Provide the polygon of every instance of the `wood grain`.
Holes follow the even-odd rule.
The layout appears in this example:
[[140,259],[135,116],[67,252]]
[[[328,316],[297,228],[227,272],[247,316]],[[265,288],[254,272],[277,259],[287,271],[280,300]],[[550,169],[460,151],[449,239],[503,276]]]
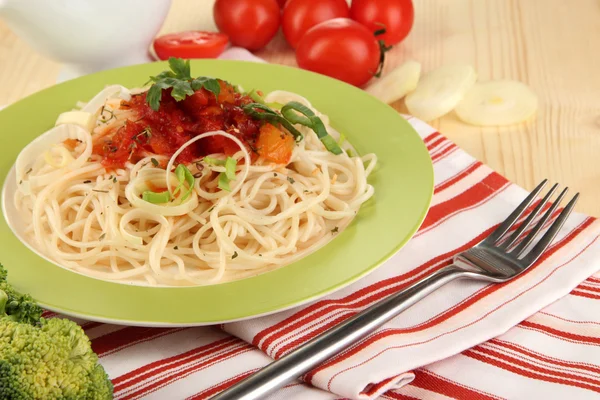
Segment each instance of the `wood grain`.
[[[482,128],[469,126],[459,121],[452,113],[431,123],[465,150],[521,186],[530,189],[544,177],[568,186],[582,194],[577,210],[600,218],[600,84],[600,3],[596,0],[469,0],[414,0],[416,15],[415,26],[409,37],[388,54],[386,71],[408,59],[414,59],[422,63],[424,72],[446,63],[467,63],[475,66],[481,79],[517,79],[530,85],[539,96],[541,107],[533,121],[516,126],[499,128]],[[0,104],[7,104],[53,84],[60,70],[60,65],[38,55],[5,27],[0,20]],[[161,32],[215,28],[212,18],[212,0],[175,0]],[[293,53],[279,33],[275,40],[256,55],[275,63],[296,65]],[[392,106],[405,112],[401,101]]]

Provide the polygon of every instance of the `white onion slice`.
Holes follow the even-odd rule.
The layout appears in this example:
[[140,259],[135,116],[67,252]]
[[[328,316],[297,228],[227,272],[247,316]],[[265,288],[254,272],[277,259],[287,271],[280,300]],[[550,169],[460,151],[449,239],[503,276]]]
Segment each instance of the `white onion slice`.
[[409,113],[418,118],[425,121],[430,121],[443,116],[455,108],[463,98],[467,90],[471,88],[476,81],[477,75],[473,67],[466,65],[447,65],[436,69],[424,75],[414,91],[408,94],[405,100]]
[[411,60],[404,63],[379,79],[375,79],[374,82],[365,89],[369,93],[384,103],[389,104],[394,102],[404,97],[409,93],[416,89],[419,81],[421,70],[421,64],[415,61]]
[[85,129],[91,132],[94,126],[94,122],[92,114],[88,112],[82,111],[67,111],[69,112],[64,112],[59,115],[55,123],[55,126],[66,124],[73,124],[82,126]]
[[[82,166],[91,155],[93,146],[91,134],[79,125],[69,124],[64,124],[53,128],[44,133],[28,144],[19,154],[15,162],[16,174],[16,178],[19,189],[24,193],[29,193],[32,188],[47,185],[57,179],[65,173],[76,169]],[[28,179],[26,172],[33,164],[34,160],[46,151],[52,144],[56,145],[61,143],[67,139],[77,139],[81,141],[85,147],[82,153],[76,158],[69,162],[61,168],[45,174],[35,176]]]
[[[238,138],[231,134],[221,130],[213,131],[206,132],[194,137],[183,144],[171,157],[167,166],[166,171],[171,171],[178,156],[189,146],[195,142],[204,138],[212,136],[223,136],[233,141],[239,146],[244,158],[244,165],[241,179],[236,178],[236,184],[232,189],[230,195],[234,194],[240,189],[248,174],[251,162],[251,158],[245,146]],[[166,184],[168,191],[172,194],[171,182],[169,180],[169,176],[168,174],[164,181]]]
[[470,124],[480,126],[498,126],[516,124],[527,120],[534,115],[538,107],[538,99],[535,93],[526,85],[520,82],[511,80],[497,80],[477,83],[467,92],[455,110],[458,117],[463,121]]
[[277,102],[283,104],[285,104],[291,101],[295,101],[300,103],[312,109],[312,104],[305,98],[295,93],[282,90],[275,90],[266,95],[264,99],[266,103]]
[[[192,191],[190,196],[184,202],[180,204],[178,197],[172,202],[164,204],[155,204],[147,202],[141,198],[143,192],[152,189],[148,186],[148,182],[157,186],[164,184],[166,171],[158,168],[148,168],[140,170],[138,175],[129,182],[125,189],[125,193],[126,197],[134,207],[144,211],[164,216],[183,216],[198,206],[198,200],[196,192]],[[179,182],[175,174],[171,172],[168,174],[171,185],[176,186]],[[179,192],[180,197],[185,190]]]
[[93,115],[96,114],[109,98],[119,97],[124,100],[129,101],[131,98],[131,93],[128,89],[123,86],[119,85],[112,85],[108,86],[91,99],[82,109],[81,111],[88,112]]
[[[66,166],[70,162],[74,160],[74,159],[68,149],[63,146],[58,145],[54,145],[52,149],[48,150],[44,153],[44,158],[47,164],[48,164],[55,168],[62,168]],[[55,150],[60,157],[60,162],[56,162],[52,154]]]

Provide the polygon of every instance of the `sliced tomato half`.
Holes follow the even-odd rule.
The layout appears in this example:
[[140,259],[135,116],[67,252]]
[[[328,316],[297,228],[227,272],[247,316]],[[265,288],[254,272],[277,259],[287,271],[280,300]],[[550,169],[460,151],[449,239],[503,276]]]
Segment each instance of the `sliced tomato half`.
[[156,38],[153,45],[155,52],[159,59],[164,60],[173,57],[188,59],[207,58],[217,58],[224,50],[229,42],[229,38],[226,34],[218,32],[196,31],[187,31],[185,32],[167,34]]

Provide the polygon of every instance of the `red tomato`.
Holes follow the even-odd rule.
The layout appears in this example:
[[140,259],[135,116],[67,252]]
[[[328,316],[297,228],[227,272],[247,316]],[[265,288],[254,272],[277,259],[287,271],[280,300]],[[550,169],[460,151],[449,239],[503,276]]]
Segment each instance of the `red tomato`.
[[286,3],[289,0],[277,0],[278,3],[280,7],[283,7]]
[[387,46],[394,45],[401,41],[408,35],[412,28],[414,19],[414,9],[412,0],[353,0],[350,11],[351,18],[364,25],[374,32],[385,27],[386,33],[377,37],[383,40]]
[[283,10],[282,23],[283,32],[289,44],[294,48],[296,48],[301,38],[307,30],[321,22],[336,18],[349,18],[349,8],[345,0],[288,0]]
[[373,33],[364,26],[352,20],[344,18],[338,18],[323,22],[310,29],[301,39],[296,50],[296,58],[298,65],[302,68],[332,77],[346,82],[356,86],[361,86],[368,82],[373,75],[377,72],[380,61],[380,47]]
[[215,22],[220,31],[228,35],[233,44],[250,50],[257,50],[268,44],[275,35],[280,25],[280,9],[276,0],[216,0],[213,10]]
[[197,58],[216,58],[223,52],[229,41],[227,35],[217,32],[189,31],[188,32],[174,33],[161,36],[155,39],[153,46],[157,56],[162,60],[166,60],[170,57],[175,57],[188,59]]

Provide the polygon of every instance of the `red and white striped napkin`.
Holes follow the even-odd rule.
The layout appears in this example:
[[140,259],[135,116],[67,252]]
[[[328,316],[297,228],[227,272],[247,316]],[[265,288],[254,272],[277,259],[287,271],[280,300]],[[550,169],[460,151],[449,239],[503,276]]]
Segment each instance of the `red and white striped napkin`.
[[[303,382],[290,385],[273,395],[272,399],[408,399],[455,398],[464,399],[595,398],[600,390],[600,277],[591,277],[600,267],[600,221],[575,213],[569,219],[553,244],[534,268],[505,285],[462,281],[452,282],[416,305],[361,342],[305,376]],[[429,273],[450,263],[453,254],[474,244],[484,237],[526,196],[526,192],[471,157],[422,121],[409,119],[429,148],[435,171],[435,193],[430,211],[420,230],[406,246],[381,267],[358,282],[312,304],[269,316],[215,327],[162,329],[118,326],[81,321],[115,386],[115,399],[206,399],[253,372],[329,327]]]
[[[414,306],[367,338],[273,395],[271,399],[465,399],[596,398],[600,390],[600,277],[592,277],[600,268],[600,222],[580,214],[573,214],[540,261],[523,275],[505,284],[488,284],[466,281],[452,282]],[[450,263],[454,254],[475,244],[492,231],[526,195],[525,191],[474,159],[425,123],[409,118],[429,149],[435,170],[435,193],[427,218],[418,232],[405,247],[378,269],[354,284],[311,304],[265,317],[213,327],[164,329],[120,326],[81,321],[115,386],[115,399],[207,399],[330,327],[399,289]]]

